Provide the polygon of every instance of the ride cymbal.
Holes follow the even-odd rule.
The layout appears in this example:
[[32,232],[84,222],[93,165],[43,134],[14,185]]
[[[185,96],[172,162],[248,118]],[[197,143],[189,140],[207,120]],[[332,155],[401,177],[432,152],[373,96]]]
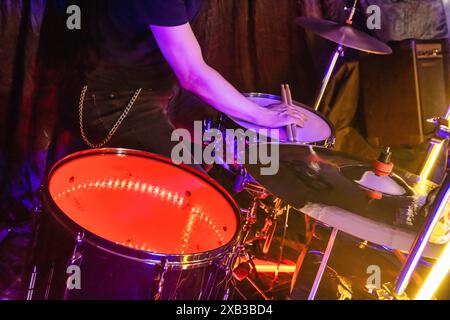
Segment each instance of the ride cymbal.
[[313,32],[319,36],[346,47],[352,48],[357,50],[374,54],[387,55],[392,53],[392,49],[388,45],[369,35],[356,29],[350,25],[342,25],[332,21],[305,17],[300,17],[295,20],[297,24]]

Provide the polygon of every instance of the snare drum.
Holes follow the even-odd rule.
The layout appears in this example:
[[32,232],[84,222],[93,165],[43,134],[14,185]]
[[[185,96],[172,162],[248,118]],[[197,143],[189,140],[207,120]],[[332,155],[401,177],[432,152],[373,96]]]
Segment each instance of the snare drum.
[[[322,115],[313,109],[302,104],[294,101],[294,105],[304,113],[308,119],[303,128],[297,127],[297,143],[326,147],[332,147],[334,144],[334,130],[332,124]],[[259,105],[265,107],[281,102],[283,99],[279,96],[261,93],[247,93],[249,94],[244,94],[247,98]],[[267,130],[268,129],[242,120],[232,118],[232,120],[242,127],[258,132],[263,129]],[[280,128],[278,141],[282,144],[286,143],[293,144],[289,142],[287,133],[285,128]],[[270,134],[275,131],[269,129],[268,134],[270,138],[278,138]]]
[[[268,133],[271,143],[282,144],[291,144],[318,146],[328,148],[333,147],[335,142],[334,131],[333,125],[324,116],[313,109],[298,102],[294,101],[294,105],[300,109],[308,118],[303,128],[297,127],[297,142],[290,142],[285,128],[281,128],[275,132],[279,133],[278,140],[273,134],[275,131],[267,128],[261,127],[251,123],[230,117],[230,119],[235,123],[231,123],[225,116],[219,121],[218,128],[222,131],[228,128],[237,126],[254,131],[259,134]],[[265,107],[281,102],[282,98],[279,96],[261,93],[247,93],[243,95],[260,106]],[[239,173],[242,169],[242,165],[227,164],[223,158],[216,156],[217,162],[222,163],[221,167],[232,174],[235,179],[239,180]],[[230,141],[226,140],[226,148],[232,148],[237,153],[236,140]],[[242,180],[257,184],[250,175],[246,175]],[[234,191],[241,190],[236,185]],[[252,141],[257,143],[262,141]]]
[[226,191],[210,178],[186,166],[176,166],[170,160],[149,153],[119,149],[102,149],[77,153],[59,162],[52,170],[43,189],[44,214],[38,234],[37,254],[30,283],[29,299],[180,299],[193,300],[222,299],[227,297],[230,268],[234,262],[234,249],[239,239],[241,223],[238,207]]

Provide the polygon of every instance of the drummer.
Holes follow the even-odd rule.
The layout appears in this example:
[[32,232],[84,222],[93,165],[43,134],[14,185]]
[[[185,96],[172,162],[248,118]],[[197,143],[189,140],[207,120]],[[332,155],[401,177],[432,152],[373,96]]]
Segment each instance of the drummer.
[[[83,27],[88,45],[87,65],[86,86],[80,100],[80,105],[83,116],[80,126],[84,142],[91,147],[125,147],[153,152],[169,157],[175,142],[170,142],[173,128],[168,119],[167,112],[168,105],[179,93],[181,88],[189,91],[219,111],[233,117],[268,128],[276,128],[294,124],[300,126],[304,125],[305,115],[282,102],[269,108],[263,108],[248,100],[204,60],[200,46],[192,30],[190,23],[197,15],[202,5],[202,0],[153,0],[149,1],[133,0],[101,0],[88,2],[89,9],[82,7],[82,12],[88,12]],[[110,130],[114,127],[118,127],[118,131]]]

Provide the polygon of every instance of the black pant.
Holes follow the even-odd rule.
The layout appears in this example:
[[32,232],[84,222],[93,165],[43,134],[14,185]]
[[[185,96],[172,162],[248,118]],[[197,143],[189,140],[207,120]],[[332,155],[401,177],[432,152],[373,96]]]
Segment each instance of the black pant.
[[[215,121],[218,117],[218,112],[192,94],[176,86],[166,92],[147,90],[143,90],[130,111],[113,137],[105,147],[118,148],[126,148],[151,152],[170,158],[174,146],[179,143],[170,141],[174,127],[187,129],[193,134],[194,121],[202,121],[209,118]],[[98,144],[104,139],[124,110],[132,97],[135,91],[118,92],[114,91],[98,91],[88,90],[84,104],[84,123],[85,131],[91,143]],[[197,165],[193,167],[200,169]]]
[[[176,87],[165,92],[157,92],[147,89],[143,89],[135,103],[115,134],[105,147],[118,148],[126,148],[152,152],[165,156],[170,158],[172,149],[177,142],[171,142],[171,135],[174,129],[169,120],[168,115],[169,104],[174,101],[180,90]],[[132,97],[135,91],[96,91],[88,89],[84,103],[84,125],[86,134],[91,143],[98,144],[104,139],[124,110]]]

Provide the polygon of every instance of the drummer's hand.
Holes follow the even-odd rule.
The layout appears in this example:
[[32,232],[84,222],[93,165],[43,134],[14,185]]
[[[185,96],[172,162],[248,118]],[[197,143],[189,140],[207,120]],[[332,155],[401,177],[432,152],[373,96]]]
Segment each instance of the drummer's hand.
[[278,128],[293,124],[300,127],[304,127],[305,123],[308,119],[306,115],[298,108],[294,106],[288,105],[284,103],[278,103],[276,104],[270,105],[265,108],[271,112],[267,114],[269,124],[266,126],[274,128]]

